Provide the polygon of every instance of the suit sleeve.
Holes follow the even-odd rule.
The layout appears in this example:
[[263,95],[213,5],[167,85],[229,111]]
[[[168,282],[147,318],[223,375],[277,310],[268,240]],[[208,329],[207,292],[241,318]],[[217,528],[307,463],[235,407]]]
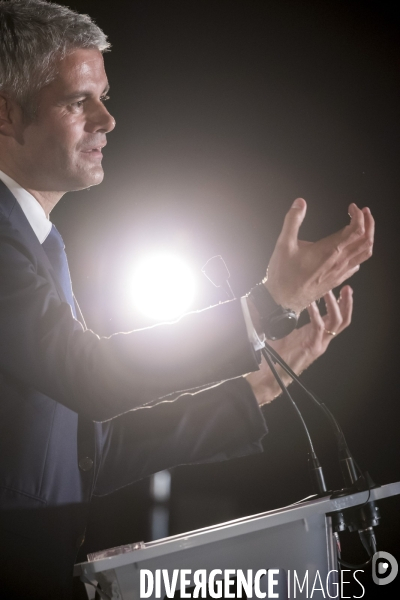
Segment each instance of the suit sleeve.
[[85,331],[73,317],[69,305],[61,301],[53,285],[16,231],[11,230],[7,223],[0,222],[0,370],[3,375],[35,389],[94,421],[106,421],[129,411],[156,401],[165,395],[232,378],[258,369],[257,359],[248,338],[240,301],[227,302],[202,311],[188,314],[173,324],[166,324],[127,333],[119,333],[107,338],[99,336],[89,330]]
[[166,400],[154,406],[138,409],[106,423],[97,424],[101,439],[100,462],[94,491],[94,495],[104,495],[158,471],[179,465],[219,461],[260,452],[262,451],[261,439],[268,432],[263,416],[250,387],[244,379],[238,378],[198,392],[184,394],[171,401]]

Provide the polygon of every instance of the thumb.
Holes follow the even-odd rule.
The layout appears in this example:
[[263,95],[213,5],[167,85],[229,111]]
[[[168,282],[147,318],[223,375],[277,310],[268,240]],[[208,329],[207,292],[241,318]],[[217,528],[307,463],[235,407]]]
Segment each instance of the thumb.
[[286,215],[285,218],[282,230],[278,239],[278,242],[288,244],[297,242],[298,234],[301,225],[305,217],[307,206],[305,200],[301,198],[297,198],[293,203]]

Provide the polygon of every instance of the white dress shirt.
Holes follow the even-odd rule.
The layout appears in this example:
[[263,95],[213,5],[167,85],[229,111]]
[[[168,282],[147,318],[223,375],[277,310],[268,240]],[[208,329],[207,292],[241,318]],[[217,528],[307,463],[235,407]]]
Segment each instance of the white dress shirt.
[[19,204],[33,230],[41,244],[43,243],[49,234],[52,227],[52,224],[46,215],[43,208],[33,195],[23,188],[10,177],[0,170],[0,178],[14,196]]

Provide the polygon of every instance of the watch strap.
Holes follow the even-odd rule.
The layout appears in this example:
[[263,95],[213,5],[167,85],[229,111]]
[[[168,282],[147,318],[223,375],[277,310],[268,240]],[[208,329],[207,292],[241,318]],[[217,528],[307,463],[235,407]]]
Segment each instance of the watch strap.
[[262,329],[268,339],[273,340],[280,339],[286,336],[296,328],[298,319],[296,314],[293,310],[284,308],[276,303],[263,282],[261,282],[252,288],[248,294],[255,306],[259,314]]

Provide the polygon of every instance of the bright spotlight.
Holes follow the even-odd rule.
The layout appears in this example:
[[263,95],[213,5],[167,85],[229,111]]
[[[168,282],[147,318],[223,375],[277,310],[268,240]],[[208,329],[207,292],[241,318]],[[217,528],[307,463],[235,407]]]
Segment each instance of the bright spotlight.
[[194,278],[188,266],[177,256],[162,253],[148,257],[140,262],[136,268],[133,275],[132,289],[133,299],[137,309],[155,320],[166,321],[176,319],[189,309],[194,297]]

